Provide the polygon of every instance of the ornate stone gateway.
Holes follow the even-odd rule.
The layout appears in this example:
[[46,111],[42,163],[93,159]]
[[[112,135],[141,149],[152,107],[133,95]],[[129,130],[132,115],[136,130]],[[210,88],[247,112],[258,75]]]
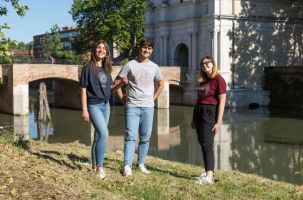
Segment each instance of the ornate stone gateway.
[[[303,29],[303,17],[293,10],[288,1],[282,1],[270,0],[266,1],[230,0],[164,0],[149,0],[149,6],[145,11],[145,25],[144,23],[145,36],[155,38],[156,44],[153,55],[153,60],[161,65],[169,66],[174,65],[187,66],[186,71],[183,67],[181,72],[186,74],[186,80],[191,81],[191,85],[194,87],[199,66],[200,59],[207,55],[212,55],[217,62],[219,70],[228,83],[227,106],[247,106],[253,103],[263,106],[267,106],[268,102],[268,93],[263,90],[263,79],[264,75],[263,68],[266,66],[285,66],[298,65],[302,64],[303,56],[301,52],[303,45],[302,35]],[[192,104],[195,98],[190,88],[186,89],[188,103]]]

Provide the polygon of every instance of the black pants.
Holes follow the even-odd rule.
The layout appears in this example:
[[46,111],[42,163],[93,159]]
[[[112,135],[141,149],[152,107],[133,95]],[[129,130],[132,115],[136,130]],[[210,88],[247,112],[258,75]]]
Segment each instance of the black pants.
[[207,171],[214,171],[215,160],[214,159],[214,138],[215,134],[212,130],[215,124],[216,120],[216,113],[217,107],[213,105],[199,105],[197,104],[194,109],[193,118],[196,128],[197,135],[200,146],[201,144],[202,153],[205,169]]

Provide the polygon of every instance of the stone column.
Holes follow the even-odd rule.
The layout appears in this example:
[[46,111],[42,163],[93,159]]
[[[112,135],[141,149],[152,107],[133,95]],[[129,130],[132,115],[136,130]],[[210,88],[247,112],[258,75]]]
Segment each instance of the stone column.
[[157,150],[168,150],[170,146],[170,141],[169,116],[169,109],[158,109],[157,111],[156,120],[157,122],[156,139],[157,137],[156,144],[157,142],[156,146]]
[[222,124],[220,130],[216,135],[214,143],[215,159],[219,162],[216,162],[216,167],[217,169],[226,170],[231,170],[232,168],[232,166],[230,162],[230,158],[232,158],[232,137],[233,133],[232,133],[234,129],[231,124]]
[[192,53],[193,50],[192,45],[193,41],[192,43],[193,37],[192,33],[189,33],[189,42],[190,40],[189,44],[190,46],[188,48],[189,53],[188,51],[189,55],[188,56],[188,69],[191,70],[192,66],[192,57],[193,51]]
[[167,49],[168,45],[167,47],[168,43],[168,38],[167,36],[163,36],[163,58],[162,62],[163,61],[162,65],[167,66],[168,64],[167,60],[168,62],[168,53],[167,51],[168,47]]
[[215,30],[213,30],[212,35],[212,55],[215,61],[217,61],[217,57],[218,59],[217,55],[218,49],[217,50],[218,44],[217,42],[218,38],[217,36],[218,32],[215,28]]
[[164,88],[162,92],[158,98],[156,106],[158,107],[156,108],[169,108],[169,82],[166,82],[165,80],[164,84]]
[[191,47],[192,45],[192,51],[191,58],[192,60],[191,71],[195,71],[197,67],[197,34],[198,33],[194,32],[192,34],[192,42]]
[[13,119],[14,134],[17,135],[23,136],[25,140],[29,140],[30,139],[29,132],[29,116],[27,115],[25,116],[14,116]]
[[29,96],[28,98],[29,93],[28,84],[22,84],[14,86],[13,87],[13,114],[16,115],[28,115],[29,113]]
[[163,65],[164,55],[163,56],[164,52],[163,37],[160,37],[160,61],[159,59],[160,65]]

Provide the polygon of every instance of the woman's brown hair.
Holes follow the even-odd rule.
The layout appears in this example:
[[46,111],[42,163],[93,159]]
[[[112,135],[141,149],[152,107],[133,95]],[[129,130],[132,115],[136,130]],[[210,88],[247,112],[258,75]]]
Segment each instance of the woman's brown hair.
[[206,73],[202,70],[203,61],[205,60],[209,60],[212,64],[213,62],[213,66],[212,70],[210,79],[211,78],[213,78],[219,74],[216,64],[213,58],[214,57],[208,56],[206,56],[202,58],[200,62],[200,69],[198,81],[201,83],[206,81],[208,77]]
[[104,44],[106,51],[106,55],[104,59],[103,57],[102,63],[102,67],[104,67],[108,70],[107,71],[111,73],[112,71],[111,55],[109,47],[105,40],[100,40],[96,42],[91,49],[90,62],[93,67],[97,67],[98,57],[97,59],[96,53],[96,49],[99,44]]

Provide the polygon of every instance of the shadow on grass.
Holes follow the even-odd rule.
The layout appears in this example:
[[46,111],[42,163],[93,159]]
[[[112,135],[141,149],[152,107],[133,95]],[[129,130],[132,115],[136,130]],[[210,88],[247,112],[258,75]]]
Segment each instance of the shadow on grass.
[[[198,175],[192,175],[187,172],[188,171],[178,170],[180,171],[174,170],[164,169],[155,165],[156,164],[150,164],[145,166],[153,173],[154,172],[158,172],[176,177],[177,178],[181,178],[191,180]],[[108,167],[105,165],[106,168],[110,168],[115,170],[119,170],[119,172],[122,176],[123,174],[123,172],[124,162],[120,160],[116,159],[109,158],[105,158],[105,159],[110,167]],[[133,170],[139,170],[136,164],[132,166]],[[113,166],[113,162],[116,167],[115,168],[111,167]]]
[[66,162],[67,161],[57,159],[48,154],[41,152],[32,152],[30,151],[28,152],[40,158],[42,158],[56,163],[60,165],[64,165],[69,168],[74,169],[79,168],[77,167],[76,167]]
[[54,155],[58,156],[63,155],[59,152],[55,151],[47,151],[33,152],[29,150],[28,151],[28,152],[40,158],[42,158],[56,163],[63,166],[63,165],[71,169],[77,169],[81,170],[82,168],[82,166],[76,162],[86,163],[90,162],[88,158],[83,156],[79,156],[75,154],[71,153],[67,155],[68,159],[70,159],[72,163],[72,164],[69,163],[62,159],[58,159],[54,157]]
[[179,171],[179,173],[177,170],[173,171],[168,170],[159,168],[159,167],[148,165],[146,166],[152,171],[156,171],[162,173],[169,174],[167,175],[173,176],[177,178],[188,179],[188,180],[192,180],[193,177],[195,177],[195,175],[191,175],[187,173],[189,172],[183,172]]
[[79,156],[73,153],[69,153],[67,156],[73,163],[78,169],[82,169],[82,166],[78,164],[79,162],[82,163],[89,163],[89,159],[88,158],[83,156]]

